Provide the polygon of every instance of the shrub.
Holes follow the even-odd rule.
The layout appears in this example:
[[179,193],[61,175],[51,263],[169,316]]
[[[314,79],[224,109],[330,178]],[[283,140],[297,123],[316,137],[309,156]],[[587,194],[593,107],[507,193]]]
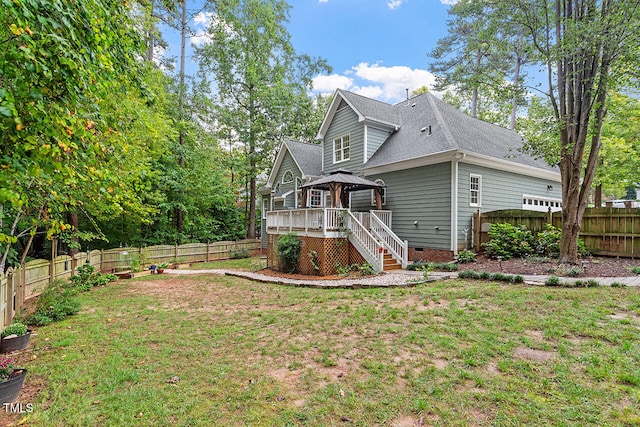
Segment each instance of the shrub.
[[515,257],[522,257],[530,255],[534,252],[535,239],[531,231],[524,226],[517,226],[507,223],[501,223],[499,224],[492,224],[489,233],[492,240],[484,244],[488,255],[492,258],[496,259],[500,257],[505,260]]
[[552,276],[554,275],[550,276],[545,280],[545,285],[548,286],[559,286],[562,284],[560,278],[557,276]]
[[103,274],[100,272],[95,272],[95,268],[87,263],[77,268],[77,275],[75,275],[70,278],[71,282],[71,286],[69,288],[75,292],[86,291],[95,286],[106,286],[109,282],[117,280],[117,276],[110,274]]
[[280,261],[283,270],[288,273],[295,273],[297,270],[298,259],[300,254],[301,242],[300,238],[294,233],[288,233],[281,236],[277,243],[277,255]]
[[407,265],[407,270],[416,271],[421,271],[424,266],[428,264],[428,262],[423,260],[416,260],[411,264]]
[[234,259],[242,259],[249,258],[250,254],[249,250],[245,248],[239,250],[231,252],[231,258]]
[[455,256],[455,260],[459,263],[466,263],[475,262],[477,258],[477,255],[472,251],[466,249],[461,251]]
[[633,273],[637,275],[640,274],[640,266],[634,266],[629,268],[629,270]]
[[560,251],[560,241],[562,233],[560,229],[550,224],[545,224],[545,230],[537,234],[537,254],[541,256],[556,258],[559,257]]
[[14,322],[3,329],[0,335],[3,338],[12,335],[21,336],[27,334],[27,326],[23,324],[18,322]]
[[460,270],[458,264],[446,262],[442,263],[437,263],[433,265],[435,270],[439,270],[451,272]]
[[581,268],[577,267],[573,267],[567,272],[567,276],[572,277],[578,277],[583,274],[583,270]]
[[56,280],[45,288],[36,301],[34,314],[27,318],[27,323],[40,326],[64,319],[66,316],[75,314],[80,311],[80,303],[72,296],[76,294],[76,290],[65,285],[64,281]]
[[609,285],[613,288],[625,288],[627,285],[624,283],[615,281]]

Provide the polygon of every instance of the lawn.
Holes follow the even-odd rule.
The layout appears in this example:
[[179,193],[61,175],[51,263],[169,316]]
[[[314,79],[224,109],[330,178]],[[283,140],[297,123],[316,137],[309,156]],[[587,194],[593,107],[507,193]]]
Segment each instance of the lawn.
[[640,425],[640,288],[564,289],[465,281],[436,282],[412,288],[351,290],[294,288],[248,281],[240,278],[208,275],[181,277],[157,275],[115,283],[80,295],[85,310],[60,323],[38,329],[34,338],[27,382],[38,391],[33,397],[34,409],[25,424],[32,426],[93,426],[336,425],[340,426],[481,425]]

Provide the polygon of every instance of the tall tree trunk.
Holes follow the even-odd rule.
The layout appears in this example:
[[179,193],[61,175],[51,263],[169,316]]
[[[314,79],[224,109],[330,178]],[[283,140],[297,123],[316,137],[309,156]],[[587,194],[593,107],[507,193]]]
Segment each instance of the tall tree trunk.
[[154,49],[155,41],[155,37],[153,21],[155,2],[155,0],[151,0],[150,5],[150,13],[149,20],[150,18],[149,27],[147,41],[147,53],[146,57],[147,61],[152,62],[153,60]]
[[[477,117],[478,97],[478,83],[476,82],[472,91],[471,108],[471,116],[475,118]],[[475,73],[480,67],[482,55],[480,48],[478,49],[476,55],[476,59],[475,64],[476,68]]]
[[520,71],[522,63],[522,59],[521,59],[520,55],[516,55],[516,62],[514,71],[513,86],[512,108],[511,112],[509,130],[515,130],[516,125],[517,111],[517,92],[516,88],[518,87],[518,82],[520,78]]
[[[179,143],[181,147],[184,146],[184,108],[185,86],[185,68],[186,46],[186,0],[183,0],[182,4],[181,19],[181,49],[180,58],[179,81]],[[181,207],[175,207],[175,224],[179,242],[182,241],[184,213]],[[178,162],[180,166],[184,166],[183,150],[181,150]]]
[[256,161],[255,157],[256,143],[255,126],[256,114],[257,112],[253,92],[254,88],[253,84],[249,84],[249,118],[250,122],[248,155],[249,159],[249,190],[248,194],[249,200],[249,218],[247,233],[247,238],[252,239],[256,238],[256,201]]

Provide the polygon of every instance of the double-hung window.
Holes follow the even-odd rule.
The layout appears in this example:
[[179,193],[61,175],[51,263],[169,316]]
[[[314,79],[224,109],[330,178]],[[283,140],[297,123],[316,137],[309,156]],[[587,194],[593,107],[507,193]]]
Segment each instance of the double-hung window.
[[349,160],[350,156],[350,144],[349,135],[347,135],[333,140],[333,162],[338,163],[344,161]]
[[475,207],[481,207],[482,191],[482,176],[480,175],[470,174],[470,183],[469,190],[470,188],[469,197],[469,205]]
[[309,192],[309,207],[321,207],[322,205],[322,194],[323,194],[322,190],[314,189],[310,189]]

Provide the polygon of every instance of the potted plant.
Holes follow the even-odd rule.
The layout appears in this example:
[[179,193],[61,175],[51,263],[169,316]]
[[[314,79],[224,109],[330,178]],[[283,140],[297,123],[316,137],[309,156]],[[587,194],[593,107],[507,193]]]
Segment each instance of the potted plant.
[[0,344],[0,353],[9,353],[15,351],[24,349],[27,345],[30,339],[31,331],[23,323],[15,322],[4,328],[0,334],[1,339]]
[[157,265],[157,270],[158,274],[162,274],[164,271],[164,269],[168,267],[168,263],[164,262]]
[[0,356],[0,404],[11,403],[18,397],[26,376],[27,370],[22,368],[15,368],[10,357]]

